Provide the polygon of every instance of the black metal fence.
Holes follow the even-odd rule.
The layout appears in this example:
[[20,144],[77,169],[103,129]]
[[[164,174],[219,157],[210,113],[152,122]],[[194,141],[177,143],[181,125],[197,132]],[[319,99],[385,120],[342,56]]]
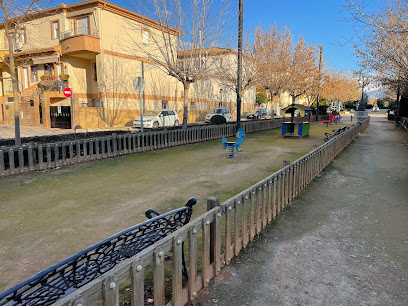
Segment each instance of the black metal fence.
[[[117,156],[126,155],[177,146],[195,143],[234,136],[236,132],[236,124],[225,124],[223,125],[199,126],[182,129],[155,131],[133,134],[113,134],[110,136],[79,140],[44,144],[30,144],[17,147],[0,147],[0,176],[6,176],[61,167],[78,163],[109,158]],[[271,129],[280,127],[282,123],[282,119],[244,122],[243,121],[242,125],[246,133]]]

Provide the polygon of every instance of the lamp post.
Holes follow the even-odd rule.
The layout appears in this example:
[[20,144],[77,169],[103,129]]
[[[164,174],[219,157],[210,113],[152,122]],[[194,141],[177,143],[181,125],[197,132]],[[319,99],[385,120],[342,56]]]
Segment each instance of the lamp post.
[[319,54],[319,77],[318,92],[316,108],[316,121],[318,121],[319,115],[319,108],[320,96],[321,78],[321,71],[322,53],[323,48],[322,46],[318,46],[320,47]]
[[357,120],[361,119],[364,115],[360,112],[364,112],[366,109],[366,104],[364,101],[364,89],[370,82],[370,80],[368,76],[361,70],[357,72],[355,72],[355,74],[358,78],[361,88],[361,100],[358,106],[356,117],[357,115]]

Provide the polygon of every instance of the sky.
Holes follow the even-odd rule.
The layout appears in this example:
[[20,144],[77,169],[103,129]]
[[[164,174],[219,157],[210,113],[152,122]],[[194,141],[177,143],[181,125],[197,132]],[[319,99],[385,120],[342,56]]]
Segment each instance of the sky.
[[[293,35],[293,40],[297,41],[302,35],[307,44],[322,45],[326,67],[334,69],[338,71],[349,72],[359,70],[358,62],[354,54],[354,49],[350,40],[355,34],[356,29],[354,24],[343,20],[347,13],[342,4],[350,0],[244,0],[244,29],[253,29],[258,26],[266,30],[269,25],[276,23],[279,27],[283,27],[287,26],[291,31]],[[138,0],[129,1],[113,0],[107,0],[113,3],[134,11],[134,5]],[[365,0],[369,9],[376,9],[384,0]],[[80,0],[68,0],[63,3],[70,4],[80,2]],[[238,0],[230,0],[233,8],[235,4],[238,11]],[[216,2],[221,0],[213,0]],[[57,0],[55,3],[59,4]]]
[[[345,72],[359,69],[353,46],[349,41],[355,34],[356,29],[353,23],[344,21],[344,17],[347,17],[347,12],[343,6],[344,0],[244,0],[244,24],[248,27],[254,27],[259,26],[265,29],[271,24],[275,23],[280,27],[287,26],[291,31],[296,42],[302,35],[307,44],[322,45],[323,47],[324,60],[327,66],[336,70]],[[369,4],[373,6],[379,1],[371,0]]]

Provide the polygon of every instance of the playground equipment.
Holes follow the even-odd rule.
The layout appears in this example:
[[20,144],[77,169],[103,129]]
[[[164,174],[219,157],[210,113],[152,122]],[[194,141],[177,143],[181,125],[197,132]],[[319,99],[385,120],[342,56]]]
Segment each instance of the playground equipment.
[[337,126],[337,123],[339,123],[341,119],[342,119],[340,115],[336,116],[333,114],[331,115],[330,116],[329,120],[323,120],[323,124],[327,124],[326,125],[327,128],[330,124],[331,126],[333,121]]
[[223,146],[224,151],[228,146],[228,156],[229,158],[233,158],[235,157],[234,152],[234,148],[235,148],[237,152],[242,152],[242,148],[239,148],[240,144],[241,146],[243,142],[243,138],[247,136],[242,128],[239,128],[236,134],[237,142],[230,142],[225,138],[223,136],[222,141],[224,145]]
[[[282,133],[283,137],[296,137],[296,138],[309,136],[310,130],[310,118],[312,109],[307,106],[298,104],[292,104],[282,109],[283,115],[286,121],[285,114],[291,114],[290,121],[283,122],[282,127]],[[294,122],[295,112],[300,114],[301,122],[297,123]],[[307,121],[304,120],[307,114]]]

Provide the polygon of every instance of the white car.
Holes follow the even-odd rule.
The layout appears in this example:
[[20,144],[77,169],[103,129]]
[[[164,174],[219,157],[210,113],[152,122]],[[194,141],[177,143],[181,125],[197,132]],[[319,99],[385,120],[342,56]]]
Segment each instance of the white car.
[[229,109],[227,108],[218,108],[212,110],[206,115],[205,120],[206,123],[210,123],[213,116],[218,115],[224,117],[226,120],[226,122],[230,122],[231,118],[231,114]]
[[[179,118],[177,112],[173,110],[151,110],[153,111],[148,111],[143,114],[143,128],[153,128],[166,127],[179,126]],[[133,124],[134,127],[141,127],[141,119],[142,118],[138,117],[134,119]]]

